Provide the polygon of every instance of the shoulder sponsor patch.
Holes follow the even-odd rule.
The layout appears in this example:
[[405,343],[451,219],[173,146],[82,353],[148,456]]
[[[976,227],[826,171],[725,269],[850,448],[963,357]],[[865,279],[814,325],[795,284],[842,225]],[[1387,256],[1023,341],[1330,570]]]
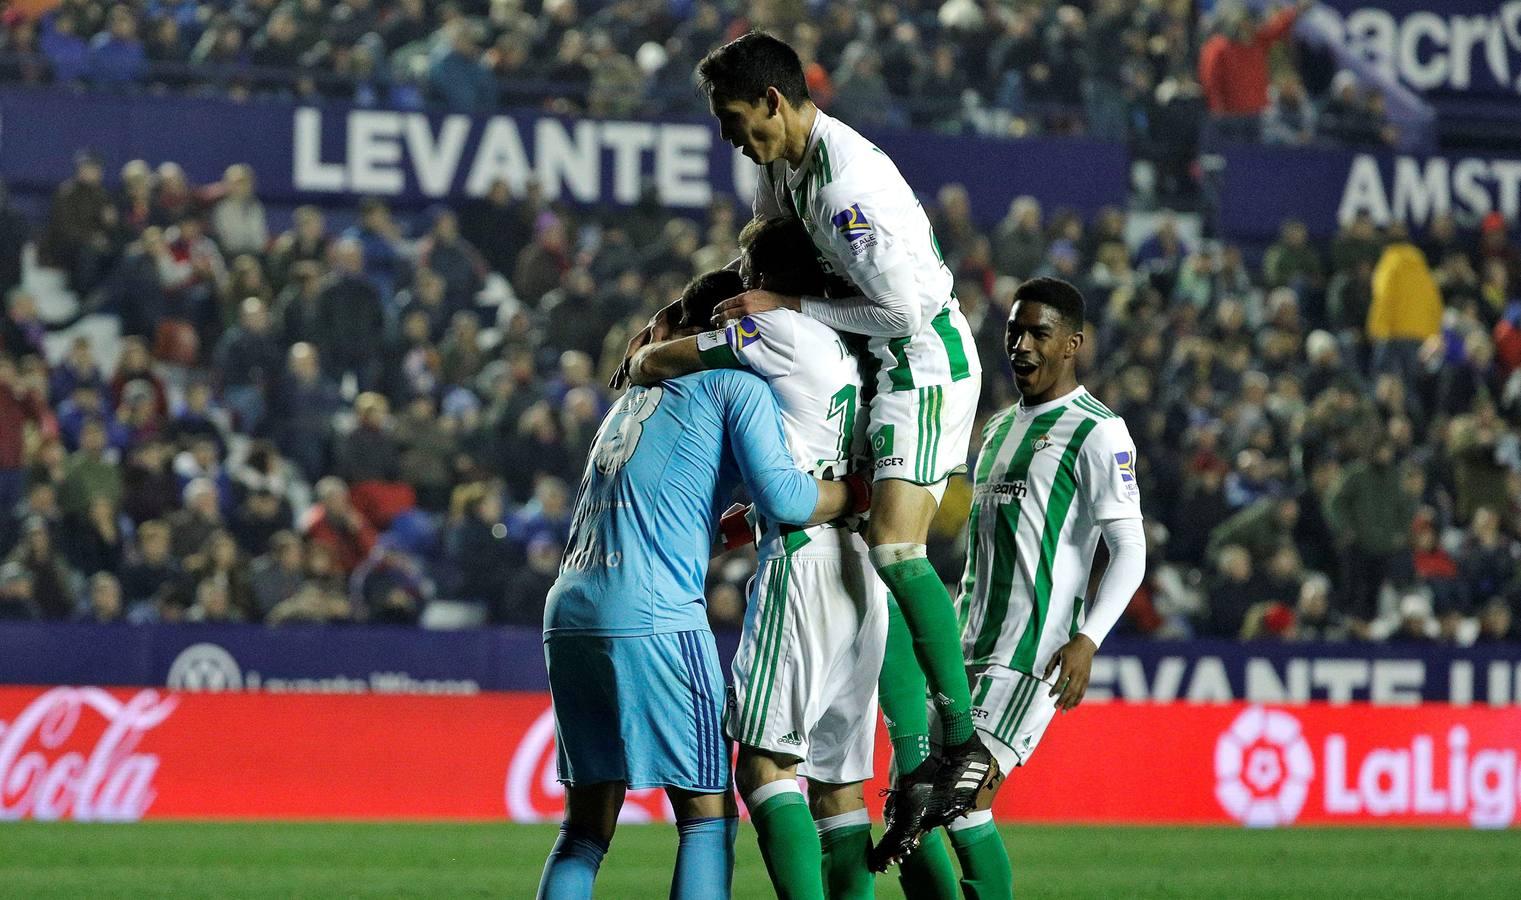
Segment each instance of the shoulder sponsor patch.
[[867,220],[858,203],[834,215],[831,220],[837,229],[848,239],[852,241],[870,234],[874,231],[873,225]]
[[878,240],[875,229],[861,210],[858,203],[853,205],[832,217],[831,222],[846,239],[854,256],[859,257],[869,248],[876,245]]
[[1134,471],[1134,456],[1132,452],[1128,451],[1115,452],[1115,458],[1118,470],[1123,481],[1131,483],[1135,482]]
[[761,330],[759,325],[751,316],[744,316],[728,328],[728,339],[732,349],[739,350],[761,340]]

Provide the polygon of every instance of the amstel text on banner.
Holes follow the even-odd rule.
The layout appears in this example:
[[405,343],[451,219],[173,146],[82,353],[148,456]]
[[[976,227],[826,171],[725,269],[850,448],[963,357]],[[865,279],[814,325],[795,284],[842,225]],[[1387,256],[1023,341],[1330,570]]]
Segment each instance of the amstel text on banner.
[[[469,696],[415,696],[213,693],[65,686],[0,688],[0,819],[130,821],[146,818],[510,820],[524,822],[557,820],[563,809],[563,792],[555,777],[554,729],[547,694],[487,693]],[[1236,824],[1259,827],[1313,824],[1511,827],[1521,803],[1521,707],[1412,706],[1094,703],[1058,718],[1029,765],[1013,773],[994,813],[1008,821]],[[658,791],[633,794],[624,812],[627,821],[669,820],[671,811]],[[885,772],[888,742],[880,738],[878,772]]]

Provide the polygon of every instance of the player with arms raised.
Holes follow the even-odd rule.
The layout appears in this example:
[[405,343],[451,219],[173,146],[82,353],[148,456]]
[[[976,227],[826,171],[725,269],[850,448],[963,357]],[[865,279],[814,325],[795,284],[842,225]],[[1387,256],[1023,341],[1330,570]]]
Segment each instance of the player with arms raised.
[[[1006,348],[1022,400],[988,420],[976,465],[966,567],[958,602],[977,727],[1006,774],[1029,759],[1056,710],[1077,707],[1087,687],[1094,653],[1126,608],[1144,576],[1145,548],[1133,442],[1124,423],[1077,382],[1074,362],[1084,340],[1084,300],[1073,285],[1041,277],[1017,288],[1006,333]],[[963,895],[971,898],[1007,898],[1013,895],[1009,861],[992,821],[993,786],[979,798],[977,811],[948,825],[963,872]],[[1102,536],[1111,558],[1086,613],[1082,610],[1097,545]]]
[[[889,638],[881,702],[890,723],[899,775],[888,808],[888,829],[874,855],[878,869],[903,856],[924,825],[945,822],[969,810],[979,789],[994,777],[994,761],[975,733],[953,607],[947,590],[925,555],[927,532],[951,473],[963,470],[980,388],[980,368],[972,338],[925,212],[889,157],[847,125],[819,111],[811,101],[797,54],[785,42],[752,32],[707,54],[697,71],[723,137],[761,167],[753,211],[758,219],[782,215],[800,218],[823,265],[836,280],[828,298],[753,289],[720,305],[718,319],[731,320],[780,308],[796,311],[843,332],[867,336],[872,370],[869,433],[875,458],[875,494],[867,537],[872,563],[896,599],[911,640]],[[942,761],[930,759],[922,711],[923,681],[913,674],[922,666],[947,736]]]

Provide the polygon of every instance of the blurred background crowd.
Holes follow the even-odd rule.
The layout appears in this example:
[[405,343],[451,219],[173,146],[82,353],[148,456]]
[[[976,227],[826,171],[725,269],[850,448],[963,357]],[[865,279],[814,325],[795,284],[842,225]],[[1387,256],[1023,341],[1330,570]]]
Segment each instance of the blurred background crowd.
[[616,118],[706,114],[691,77],[696,62],[707,50],[752,28],[766,28],[789,40],[803,58],[812,95],[822,108],[864,129],[913,128],[948,133],[1083,135],[1128,143],[1145,168],[1146,187],[1175,205],[1197,194],[1199,148],[1214,137],[1296,144],[1391,145],[1400,139],[1381,86],[1340,67],[1328,48],[1292,39],[1291,30],[1307,2],[1259,11],[1236,0],[1196,4],[1190,0],[1093,0],[838,2],[779,0],[745,4],[710,0],[215,0],[64,0],[37,17],[13,4],[0,29],[0,80],[75,85],[95,90],[178,92],[256,99],[338,100],[388,108],[484,113],[504,106]]
[[[407,222],[369,198],[342,225],[311,206],[294,209],[287,228],[269,226],[253,172],[235,165],[218,184],[191,185],[174,164],[129,163],[109,192],[97,159],[84,153],[38,227],[5,210],[6,312],[0,333],[0,613],[50,618],[417,622],[432,606],[495,622],[535,624],[555,573],[586,448],[610,400],[604,385],[630,334],[693,275],[732,260],[743,213],[718,199],[699,220],[670,216],[653,201],[606,215],[513,195],[505,183],[457,209],[437,205]],[[931,216],[986,363],[982,415],[1016,400],[1000,348],[1011,295],[1020,278],[1051,274],[1077,283],[1089,300],[1090,337],[1081,366],[1087,386],[1127,420],[1137,441],[1153,564],[1124,627],[1144,634],[1264,637],[1428,638],[1462,642],[1515,637],[1521,522],[1521,302],[1516,299],[1521,250],[1497,215],[1473,233],[1441,218],[1420,238],[1359,218],[1326,248],[1291,221],[1256,265],[1234,246],[1189,239],[1169,215],[1139,232],[1118,208],[1084,219],[1021,197],[992,232],[973,226],[967,194],[952,184],[935,197]],[[16,286],[23,241],[35,235],[41,261],[69,273],[84,310],[119,321],[122,337],[106,355],[82,337],[49,355],[46,334],[72,323],[41,318],[35,296]],[[952,489],[934,538],[935,561],[949,580],[959,571],[968,494],[964,481]],[[739,620],[746,559],[715,567],[712,611],[721,624]]]
[[[690,218],[663,207],[652,184],[631,208],[577,208],[498,182],[480,199],[395,211],[380,199],[291,208],[261,202],[257,171],[235,164],[213,183],[193,183],[175,162],[135,160],[110,173],[85,150],[45,206],[0,203],[0,617],[112,621],[379,622],[451,627],[485,622],[536,626],[557,569],[588,444],[612,398],[604,386],[630,335],[694,275],[728,263],[749,210],[724,197]],[[1001,341],[1013,287],[1035,274],[1074,281],[1090,302],[1082,378],[1135,435],[1151,556],[1148,575],[1121,628],[1137,634],[1262,639],[1497,641],[1521,636],[1521,241],[1498,212],[1471,224],[1440,215],[1419,235],[1358,217],[1327,245],[1290,220],[1266,252],[1200,238],[1197,219],[1106,209],[1088,218],[1020,196],[994,228],[977,226],[971,196],[954,183],[924,199],[985,364],[981,417],[1016,400]],[[1193,190],[1199,141],[1212,130],[1261,141],[1394,141],[1376,95],[1287,38],[1299,6],[1255,16],[1223,2],[1204,14],[1179,2],[770,4],[544,1],[238,0],[231,2],[65,0],[34,16],[15,3],[4,16],[0,77],[106,90],[211,92],[251,99],[329,96],[365,104],[478,112],[515,105],[608,116],[704,113],[689,74],[700,53],[752,25],[773,24],[800,48],[819,105],[862,127],[1098,135],[1128,142],[1176,196]],[[960,575],[969,487],[955,481],[935,528],[931,556],[948,582]],[[715,624],[739,623],[749,559],[715,563],[709,599]],[[76,328],[84,318],[110,321],[109,340]]]

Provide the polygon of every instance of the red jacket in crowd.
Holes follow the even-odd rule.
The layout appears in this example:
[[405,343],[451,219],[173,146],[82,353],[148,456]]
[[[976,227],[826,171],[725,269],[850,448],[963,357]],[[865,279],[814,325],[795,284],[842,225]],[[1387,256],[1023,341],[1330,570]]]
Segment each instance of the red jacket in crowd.
[[1268,54],[1274,44],[1284,37],[1292,27],[1298,16],[1298,8],[1290,7],[1280,12],[1257,29],[1246,43],[1239,42],[1224,34],[1216,34],[1207,40],[1201,50],[1199,64],[1199,80],[1204,90],[1210,112],[1216,115],[1259,115],[1268,107]]

